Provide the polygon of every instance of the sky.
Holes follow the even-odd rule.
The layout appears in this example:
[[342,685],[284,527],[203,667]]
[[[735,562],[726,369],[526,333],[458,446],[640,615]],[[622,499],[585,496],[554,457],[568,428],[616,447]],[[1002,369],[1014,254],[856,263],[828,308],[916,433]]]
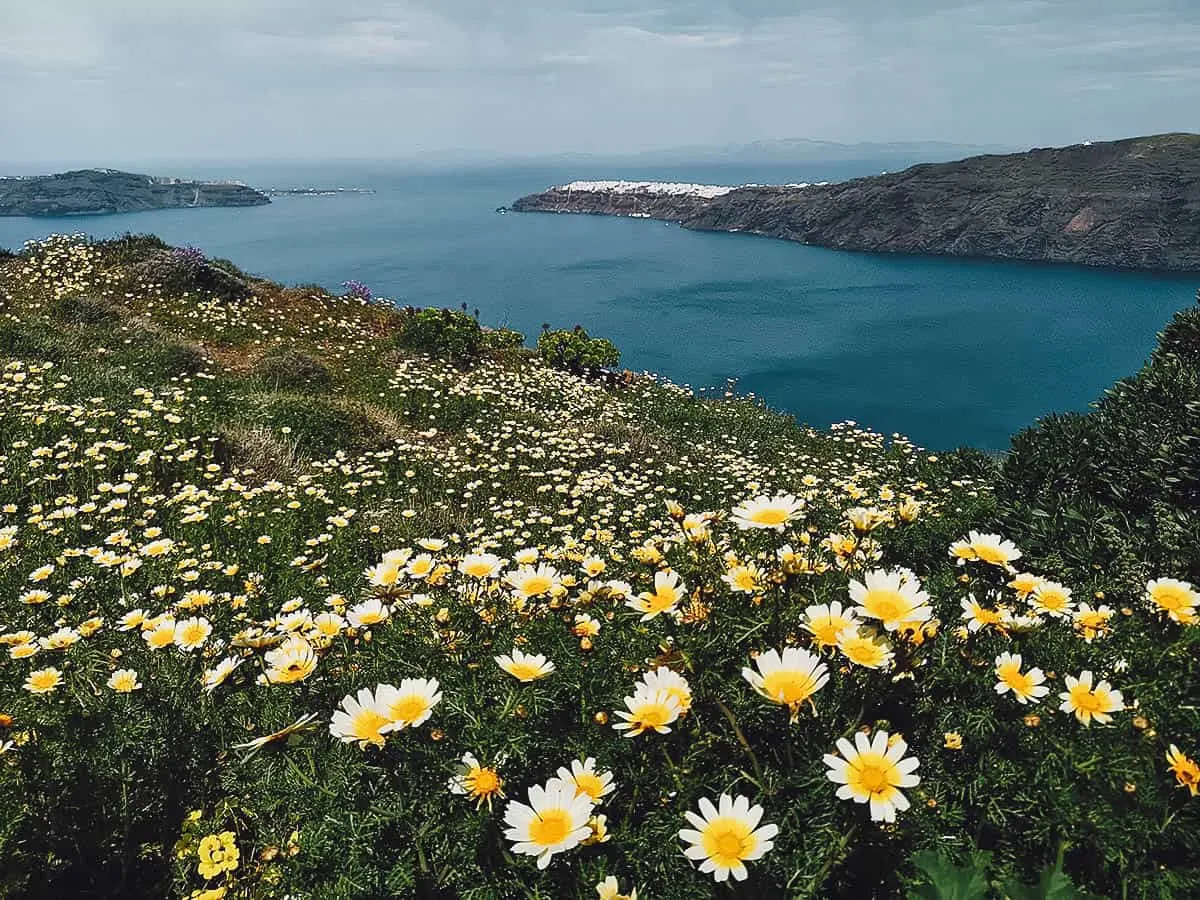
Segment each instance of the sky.
[[97,165],[136,160],[323,159],[534,155],[573,152],[605,154],[794,138],[840,141],[937,141],[1031,147],[1200,128],[1200,0],[716,0],[144,0],[0,0],[0,160],[32,162],[90,158]]

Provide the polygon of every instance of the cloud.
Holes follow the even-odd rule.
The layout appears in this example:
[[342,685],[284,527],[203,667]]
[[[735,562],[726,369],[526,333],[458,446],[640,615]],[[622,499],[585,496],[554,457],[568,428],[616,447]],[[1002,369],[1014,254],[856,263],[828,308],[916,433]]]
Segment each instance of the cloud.
[[[3,93],[0,109],[9,137],[0,153],[17,159],[47,158],[69,138],[81,154],[142,153],[148,156],[345,155],[343,131],[357,121],[373,155],[396,156],[434,147],[477,147],[482,152],[601,151],[798,137],[844,140],[933,139],[983,143],[1040,144],[1195,127],[1193,110],[1200,108],[1200,4],[1186,0],[906,0],[656,0],[518,0],[497,6],[493,0],[127,0],[0,0],[0,76],[18,88]],[[233,141],[221,129],[237,128]]]

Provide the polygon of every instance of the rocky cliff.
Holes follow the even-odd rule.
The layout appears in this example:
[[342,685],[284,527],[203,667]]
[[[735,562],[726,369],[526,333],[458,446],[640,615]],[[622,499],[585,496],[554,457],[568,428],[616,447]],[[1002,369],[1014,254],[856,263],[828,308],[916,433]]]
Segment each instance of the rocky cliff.
[[167,179],[104,169],[87,169],[51,175],[0,179],[0,216],[49,216],[119,213],[178,207],[228,206],[254,206],[270,203],[270,199],[259,191],[241,184]]
[[1011,154],[978,156],[954,162],[918,165],[901,172],[831,184],[798,186],[743,186],[712,197],[655,191],[652,186],[584,190],[559,188],[521,198],[511,208],[521,211],[568,212],[648,217],[674,221],[689,229],[746,232],[838,249],[1002,258],[1145,269],[1200,271],[1200,134],[1169,134]]

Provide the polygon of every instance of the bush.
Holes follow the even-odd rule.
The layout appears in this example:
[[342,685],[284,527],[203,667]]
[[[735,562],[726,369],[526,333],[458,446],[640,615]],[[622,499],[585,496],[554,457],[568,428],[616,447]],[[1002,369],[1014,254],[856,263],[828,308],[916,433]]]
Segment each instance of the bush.
[[84,327],[93,327],[112,323],[118,319],[118,311],[110,301],[84,295],[68,295],[50,300],[47,311],[52,319],[65,324]]
[[525,335],[518,331],[505,328],[484,329],[482,337],[482,344],[485,349],[492,351],[502,351],[515,349],[524,346]]
[[247,280],[208,261],[194,248],[155,251],[131,268],[131,272],[141,280],[162,285],[168,292],[207,294],[226,301],[235,301],[249,296],[251,289]]
[[300,352],[285,350],[261,359],[254,366],[254,374],[270,388],[276,390],[296,390],[327,391],[332,384],[332,377],[327,367],[317,359]]
[[483,333],[477,320],[465,312],[447,309],[427,308],[409,314],[402,327],[399,339],[400,346],[448,358],[456,362],[469,362],[478,358],[483,342]]
[[170,245],[153,234],[134,234],[128,232],[118,238],[97,242],[95,245],[109,262],[119,266],[127,266],[142,262],[158,253],[171,250]]
[[542,358],[552,365],[569,371],[578,372],[616,366],[621,358],[617,348],[607,339],[590,337],[584,328],[577,326],[571,330],[544,330],[538,339],[537,348]]
[[257,412],[250,421],[265,426],[295,443],[297,451],[312,458],[323,459],[330,457],[338,450],[360,451],[386,445],[390,441],[363,412],[352,407],[318,397],[287,394],[270,394],[261,396]]

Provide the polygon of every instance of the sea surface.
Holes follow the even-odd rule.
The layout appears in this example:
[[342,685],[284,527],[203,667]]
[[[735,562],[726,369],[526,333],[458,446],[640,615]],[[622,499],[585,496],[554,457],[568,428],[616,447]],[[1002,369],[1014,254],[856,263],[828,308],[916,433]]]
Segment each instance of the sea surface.
[[256,187],[368,187],[377,193],[319,197],[280,197],[267,207],[157,211],[125,215],[47,219],[0,218],[0,247],[50,234],[84,231],[97,236],[154,232],[172,244],[197,246],[210,255],[229,258],[248,271],[288,283],[316,283],[335,291],[352,278],[403,304],[478,307],[483,323],[508,325],[535,337],[544,322],[556,327],[584,326],[621,347],[623,364],[699,388],[737,378],[737,388],[820,428],[848,418],[885,433],[901,432],[931,450],[969,444],[990,451],[1005,449],[1010,435],[1052,411],[1084,410],[1116,379],[1138,370],[1173,311],[1192,304],[1200,277],[1113,271],[1054,265],[848,253],[750,236],[691,232],[658,221],[567,215],[496,213],[519,196],[574,179],[622,178],[728,184],[836,180],[898,168],[895,159],[794,165],[634,167],[591,163],[510,165],[444,171],[407,169],[380,164],[174,166],[160,173],[184,177],[241,179]]

